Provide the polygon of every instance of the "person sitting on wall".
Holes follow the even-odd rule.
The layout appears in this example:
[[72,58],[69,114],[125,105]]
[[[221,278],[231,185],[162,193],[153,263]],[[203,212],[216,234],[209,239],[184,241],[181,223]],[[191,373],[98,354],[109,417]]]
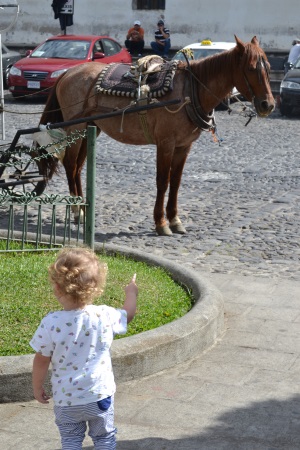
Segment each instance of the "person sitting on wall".
[[157,24],[158,28],[155,32],[155,41],[151,42],[151,46],[155,54],[156,54],[163,57],[168,57],[168,53],[170,49],[171,45],[170,36],[170,32],[168,28],[165,28],[164,22],[163,20],[159,20]]
[[143,55],[142,54],[144,47],[144,30],[141,26],[141,22],[137,20],[136,20],[133,27],[129,29],[126,37],[125,44],[125,45],[131,55],[137,53],[139,57]]

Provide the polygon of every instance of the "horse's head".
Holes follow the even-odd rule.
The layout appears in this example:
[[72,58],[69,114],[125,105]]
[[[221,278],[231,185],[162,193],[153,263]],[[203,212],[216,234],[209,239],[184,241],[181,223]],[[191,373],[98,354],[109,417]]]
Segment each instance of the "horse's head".
[[235,49],[238,55],[240,70],[234,73],[234,84],[241,94],[249,101],[253,102],[259,116],[266,117],[275,109],[275,102],[271,91],[269,74],[270,72],[270,65],[264,52],[260,47],[256,36],[254,36],[250,43],[243,43],[240,39],[235,36],[237,45]]

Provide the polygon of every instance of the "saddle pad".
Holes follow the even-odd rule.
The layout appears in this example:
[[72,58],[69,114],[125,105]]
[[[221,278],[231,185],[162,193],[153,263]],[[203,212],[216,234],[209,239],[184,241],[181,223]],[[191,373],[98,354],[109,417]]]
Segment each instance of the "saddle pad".
[[[112,63],[106,66],[102,71],[99,76],[95,86],[96,92],[108,95],[129,97],[132,98],[137,98],[137,93],[138,83],[136,79],[126,75],[130,74],[131,65],[127,64]],[[178,63],[178,61],[172,61],[163,64],[161,71],[148,75],[147,80],[147,84],[150,88],[149,97],[152,98],[160,97],[173,89],[173,80]]]

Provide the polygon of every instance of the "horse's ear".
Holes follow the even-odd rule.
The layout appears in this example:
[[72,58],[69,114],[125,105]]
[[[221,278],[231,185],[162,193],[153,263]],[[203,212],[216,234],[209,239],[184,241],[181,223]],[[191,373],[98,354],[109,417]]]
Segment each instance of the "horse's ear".
[[252,44],[259,46],[259,42],[256,36],[254,36],[251,41]]
[[238,48],[240,53],[243,54],[245,50],[245,44],[235,35],[234,34],[237,45]]

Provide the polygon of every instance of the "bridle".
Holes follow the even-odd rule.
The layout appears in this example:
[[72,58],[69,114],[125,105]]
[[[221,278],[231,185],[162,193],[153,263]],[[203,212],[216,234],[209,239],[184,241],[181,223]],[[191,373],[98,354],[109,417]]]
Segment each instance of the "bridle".
[[[198,100],[196,93],[196,89],[195,82],[199,84],[221,103],[226,106],[229,114],[232,112],[232,109],[224,103],[223,99],[218,98],[192,71],[190,65],[187,55],[183,52],[187,64],[186,69],[189,73],[189,77],[191,94],[191,102],[185,107],[190,118],[197,126],[197,127],[203,131],[216,131],[216,124],[214,114],[214,110],[207,115],[204,112]],[[266,73],[268,81],[270,80],[270,70],[264,58],[260,55],[258,58],[255,70],[257,71],[259,83],[261,84],[263,80],[262,73],[262,69],[264,69]],[[243,113],[248,119],[245,125],[246,127],[252,119],[252,118],[257,116],[256,112],[237,97],[236,98],[243,106]],[[253,104],[255,96],[244,70],[243,71],[243,76],[248,90]]]
[[[255,70],[256,70],[258,77],[259,84],[262,84],[263,79],[262,76],[262,69],[264,69],[266,73],[267,77],[267,80],[270,81],[270,71],[267,64],[265,60],[262,56],[259,56],[256,66]],[[248,80],[244,69],[243,71],[243,75],[247,88],[250,93],[251,98],[253,103],[253,101],[255,97],[254,93]]]

